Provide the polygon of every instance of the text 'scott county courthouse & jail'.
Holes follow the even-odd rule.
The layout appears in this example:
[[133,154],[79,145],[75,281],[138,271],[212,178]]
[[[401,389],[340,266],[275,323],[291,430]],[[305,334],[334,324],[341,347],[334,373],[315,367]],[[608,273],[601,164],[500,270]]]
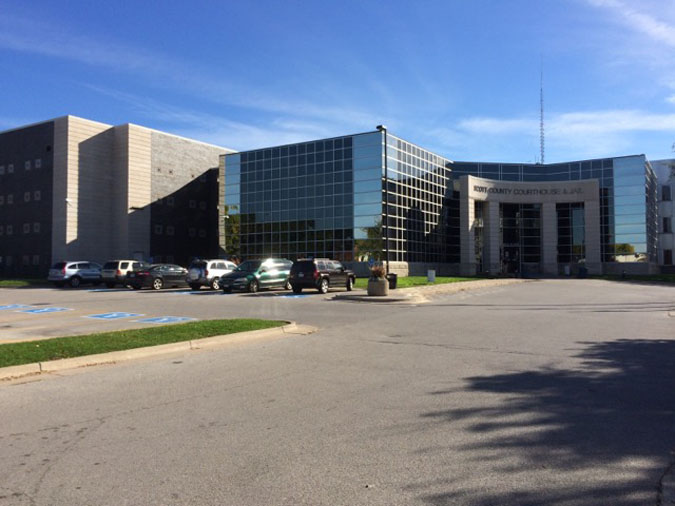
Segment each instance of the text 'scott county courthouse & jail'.
[[649,162],[641,155],[541,165],[532,164],[455,162],[396,137],[382,128],[378,131],[220,156],[224,202],[221,241],[236,241],[236,248],[245,258],[278,255],[287,257],[326,256],[349,262],[362,262],[374,258],[389,263],[391,269],[401,273],[421,273],[432,267],[445,274],[514,273],[553,275],[573,273],[583,264],[590,273],[632,272],[645,273],[658,271],[657,181]]
[[236,153],[230,150],[134,125],[113,126],[67,116],[0,133],[0,276],[44,275],[52,262],[66,259],[104,261],[114,258],[132,258],[186,264],[191,258],[236,255],[244,258],[326,256],[348,262],[362,275],[370,260],[384,261],[393,272],[416,274],[432,268],[443,274],[512,273],[551,275],[573,273],[583,264],[591,273],[650,272],[672,269],[672,183],[668,161],[658,161],[660,182],[644,155],[628,156],[551,164],[454,162],[390,134],[383,126],[377,131]]

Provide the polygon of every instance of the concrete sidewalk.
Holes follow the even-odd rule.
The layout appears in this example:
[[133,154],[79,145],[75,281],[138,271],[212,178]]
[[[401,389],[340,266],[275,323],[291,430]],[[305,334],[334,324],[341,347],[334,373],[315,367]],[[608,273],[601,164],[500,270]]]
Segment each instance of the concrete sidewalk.
[[536,281],[531,279],[519,279],[509,278],[507,279],[487,279],[472,281],[467,281],[420,286],[390,290],[388,296],[369,296],[365,294],[356,294],[344,293],[336,294],[332,299],[337,300],[378,303],[424,304],[436,295],[442,295],[483,288],[508,285]]

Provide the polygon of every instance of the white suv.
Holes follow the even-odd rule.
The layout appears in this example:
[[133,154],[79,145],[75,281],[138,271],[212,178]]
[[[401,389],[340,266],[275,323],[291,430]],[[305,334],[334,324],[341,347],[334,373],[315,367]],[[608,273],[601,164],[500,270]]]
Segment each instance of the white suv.
[[192,290],[199,290],[201,286],[208,286],[215,290],[220,289],[219,277],[232,271],[236,268],[236,264],[227,260],[217,259],[212,260],[196,260],[191,263],[188,269],[187,281]]
[[63,287],[67,282],[71,287],[76,288],[85,283],[92,283],[96,285],[100,284],[102,280],[101,273],[101,266],[97,263],[86,261],[65,261],[55,263],[49,270],[48,280],[58,287]]
[[103,281],[108,288],[112,288],[117,284],[126,285],[126,279],[129,272],[149,267],[149,264],[136,260],[114,260],[105,263],[101,272]]

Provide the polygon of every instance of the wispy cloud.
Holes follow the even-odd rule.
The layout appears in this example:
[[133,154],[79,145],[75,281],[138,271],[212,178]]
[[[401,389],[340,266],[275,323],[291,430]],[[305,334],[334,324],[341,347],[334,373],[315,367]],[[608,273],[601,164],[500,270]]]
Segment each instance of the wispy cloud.
[[675,25],[663,20],[663,15],[673,11],[663,2],[659,2],[657,9],[662,19],[657,19],[655,14],[644,10],[646,5],[642,2],[639,3],[639,9],[620,0],[587,0],[591,5],[608,9],[618,17],[628,27],[641,33],[658,42],[669,46],[675,49]]

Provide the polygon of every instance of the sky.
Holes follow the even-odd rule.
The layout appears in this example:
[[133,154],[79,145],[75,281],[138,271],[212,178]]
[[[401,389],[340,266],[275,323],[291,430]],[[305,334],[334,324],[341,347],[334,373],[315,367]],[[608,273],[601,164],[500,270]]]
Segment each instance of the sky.
[[453,160],[540,163],[540,85],[543,72],[545,163],[645,153],[652,160],[675,157],[675,0],[390,0],[383,2],[364,0],[163,1],[1,0],[0,13],[0,131],[69,114],[115,125],[133,123],[237,150],[250,149],[374,130],[376,125],[385,124],[391,133]]

